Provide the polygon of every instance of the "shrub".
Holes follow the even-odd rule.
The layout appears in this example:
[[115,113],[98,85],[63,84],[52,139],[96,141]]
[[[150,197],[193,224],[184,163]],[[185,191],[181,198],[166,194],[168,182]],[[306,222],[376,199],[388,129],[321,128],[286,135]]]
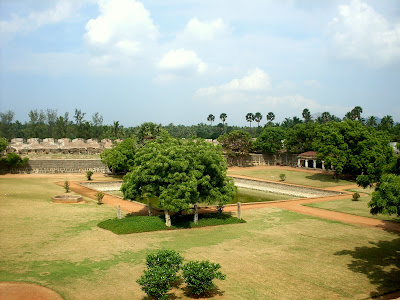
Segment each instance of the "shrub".
[[137,283],[142,286],[142,290],[148,295],[154,297],[158,299],[167,299],[167,293],[170,289],[172,280],[171,279],[175,276],[175,272],[171,269],[164,267],[155,266],[155,267],[145,270],[143,275],[137,280]]
[[358,201],[360,197],[360,194],[358,192],[354,192],[356,193],[353,193],[352,200],[354,201]]
[[283,173],[279,175],[281,181],[285,181],[286,177],[287,176]]
[[213,280],[216,279],[225,280],[225,275],[218,270],[222,267],[218,264],[209,262],[210,261],[191,261],[182,267],[183,275],[185,282],[191,290],[192,294],[199,295],[208,290],[212,289],[214,286]]
[[66,193],[69,193],[70,189],[70,185],[68,180],[67,179],[64,183],[64,188]]
[[93,171],[87,171],[86,176],[88,181],[89,180],[90,182],[91,178],[92,174],[93,176]]
[[102,204],[102,201],[105,194],[102,192],[98,192],[95,194],[96,200],[97,198],[97,203],[98,205]]
[[165,267],[174,271],[175,272],[179,271],[180,267],[182,264],[183,258],[180,254],[173,250],[161,250],[156,253],[152,254],[149,254],[146,258],[147,267],[150,269],[150,268],[159,267]]
[[23,158],[22,160],[21,156],[13,152],[7,154],[6,157],[1,159],[2,164],[6,165],[9,169],[13,168],[24,167],[28,162],[29,158]]

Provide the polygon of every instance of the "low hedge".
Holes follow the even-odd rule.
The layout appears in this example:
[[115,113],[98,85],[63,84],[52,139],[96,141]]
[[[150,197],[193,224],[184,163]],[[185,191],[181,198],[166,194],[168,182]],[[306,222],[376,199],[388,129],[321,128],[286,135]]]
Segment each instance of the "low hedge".
[[200,214],[198,224],[193,223],[193,215],[175,215],[171,217],[172,226],[168,228],[165,224],[165,216],[129,216],[129,215],[122,219],[111,219],[103,221],[98,224],[99,227],[111,231],[116,234],[126,234],[144,232],[166,230],[171,230],[185,228],[191,228],[212,226],[234,224],[239,223],[243,223],[247,222],[227,214],[213,213],[215,214]]

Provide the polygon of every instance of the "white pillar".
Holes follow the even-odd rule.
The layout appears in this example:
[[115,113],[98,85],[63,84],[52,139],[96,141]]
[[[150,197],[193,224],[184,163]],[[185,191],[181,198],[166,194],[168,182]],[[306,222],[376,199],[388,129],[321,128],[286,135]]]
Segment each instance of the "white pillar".
[[313,164],[313,167],[315,170],[316,166],[316,161],[314,160],[312,160]]
[[325,166],[324,165],[324,161],[322,161],[322,168],[323,170]]
[[302,159],[298,158],[298,165],[297,163],[298,167],[301,167],[301,160]]

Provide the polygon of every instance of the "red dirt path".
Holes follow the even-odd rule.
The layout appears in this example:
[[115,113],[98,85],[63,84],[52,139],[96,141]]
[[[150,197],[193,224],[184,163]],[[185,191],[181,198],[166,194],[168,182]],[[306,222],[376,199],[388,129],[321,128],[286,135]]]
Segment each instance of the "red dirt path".
[[36,284],[21,282],[0,282],[0,300],[64,300],[59,294],[54,291],[50,289]]

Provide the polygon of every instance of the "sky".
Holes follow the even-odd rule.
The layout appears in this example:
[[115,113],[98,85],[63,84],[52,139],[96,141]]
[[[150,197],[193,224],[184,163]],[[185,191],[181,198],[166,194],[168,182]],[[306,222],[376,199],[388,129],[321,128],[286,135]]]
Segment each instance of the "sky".
[[400,121],[400,0],[351,1],[287,0],[274,1],[260,0],[0,0],[0,112],[14,111],[16,120],[28,121],[29,110],[54,109],[60,114],[67,112],[72,116],[76,107],[86,113],[85,119],[90,121],[93,113],[100,112],[106,125],[118,120],[124,126],[136,126],[149,121],[166,125],[170,123],[189,125],[207,122],[207,115],[213,114],[218,122],[220,113],[226,113],[228,125],[246,125],[245,114],[261,112],[265,124],[267,112],[274,112],[277,122],[293,116],[301,117],[302,109],[307,108],[314,114],[327,111],[341,118],[356,105],[363,108],[363,117],[392,115],[395,121]]

